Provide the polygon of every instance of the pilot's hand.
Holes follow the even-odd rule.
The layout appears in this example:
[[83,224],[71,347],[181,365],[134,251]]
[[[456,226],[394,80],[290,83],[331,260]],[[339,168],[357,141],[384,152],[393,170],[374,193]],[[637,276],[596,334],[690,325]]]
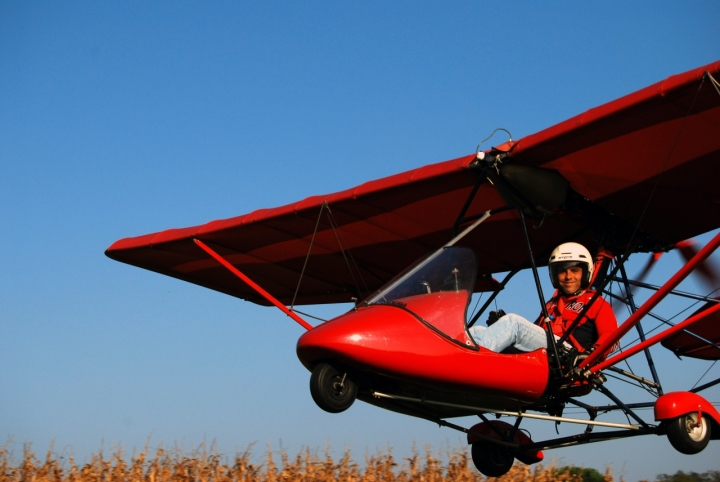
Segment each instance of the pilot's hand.
[[496,311],[491,311],[489,314],[487,322],[487,326],[490,326],[495,323],[498,319],[506,314],[501,308],[500,310]]

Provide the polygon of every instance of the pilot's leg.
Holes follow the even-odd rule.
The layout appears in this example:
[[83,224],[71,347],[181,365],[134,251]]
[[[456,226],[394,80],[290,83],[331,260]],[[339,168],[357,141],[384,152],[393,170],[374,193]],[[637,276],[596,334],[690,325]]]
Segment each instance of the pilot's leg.
[[510,313],[501,317],[490,327],[474,326],[468,330],[473,339],[481,346],[498,353],[511,346],[523,352],[530,352],[547,346],[546,334],[544,329],[532,323],[518,315]]

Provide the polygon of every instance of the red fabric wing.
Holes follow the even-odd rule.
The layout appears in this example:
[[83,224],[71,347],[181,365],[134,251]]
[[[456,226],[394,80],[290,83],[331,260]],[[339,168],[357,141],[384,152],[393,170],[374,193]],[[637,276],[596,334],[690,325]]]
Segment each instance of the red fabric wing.
[[[301,202],[189,228],[177,229],[116,241],[105,253],[113,259],[158,272],[261,304],[267,303],[198,248],[191,240],[199,238],[286,305],[293,299],[320,210],[326,202],[339,229],[333,230],[327,211],[323,213],[295,304],[346,302],[352,297],[364,298],[418,258],[443,245],[451,238],[453,226],[478,179],[478,173],[468,168],[476,157],[472,155],[369,182],[343,192],[307,198]],[[720,71],[720,62],[678,75],[515,142],[509,153],[513,163],[558,170],[579,194],[666,243],[673,243],[720,227],[720,96],[703,74],[707,71],[716,76]],[[493,216],[460,243],[474,248],[478,256],[480,272],[476,290],[493,288],[491,274],[526,265],[528,258],[517,215],[508,211]],[[535,256],[542,257],[557,244],[566,240],[587,241],[588,219],[566,213],[548,217],[541,227],[530,231]],[[481,185],[466,214],[472,216],[506,204],[488,182]]]
[[[706,340],[720,346],[720,312],[717,312],[694,323],[687,328],[688,332],[682,331],[666,339],[661,342],[664,347],[674,352],[676,355],[709,360],[720,360],[720,349],[707,343]],[[715,303],[709,302],[690,316],[692,316],[709,308]]]

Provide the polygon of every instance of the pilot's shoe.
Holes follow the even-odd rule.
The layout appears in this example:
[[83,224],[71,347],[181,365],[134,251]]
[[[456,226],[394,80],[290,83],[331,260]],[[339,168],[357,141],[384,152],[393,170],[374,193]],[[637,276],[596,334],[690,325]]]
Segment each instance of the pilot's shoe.
[[487,322],[487,326],[490,326],[496,322],[500,318],[507,314],[501,309],[497,311],[490,311],[489,314]]

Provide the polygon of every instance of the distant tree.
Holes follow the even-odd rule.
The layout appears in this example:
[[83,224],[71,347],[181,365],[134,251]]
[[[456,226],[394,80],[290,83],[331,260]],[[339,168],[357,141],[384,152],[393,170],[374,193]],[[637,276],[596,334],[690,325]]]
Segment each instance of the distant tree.
[[685,473],[683,471],[679,471],[672,475],[666,474],[659,474],[656,478],[656,482],[720,482],[720,471],[711,470],[700,474],[695,472]]
[[[586,468],[571,466],[567,466],[556,469],[556,474],[568,474],[574,476],[578,476],[582,478],[582,482],[603,482],[604,476],[600,472],[593,468]],[[658,482],[677,482],[675,481],[663,481]],[[683,480],[682,482],[687,482]]]

